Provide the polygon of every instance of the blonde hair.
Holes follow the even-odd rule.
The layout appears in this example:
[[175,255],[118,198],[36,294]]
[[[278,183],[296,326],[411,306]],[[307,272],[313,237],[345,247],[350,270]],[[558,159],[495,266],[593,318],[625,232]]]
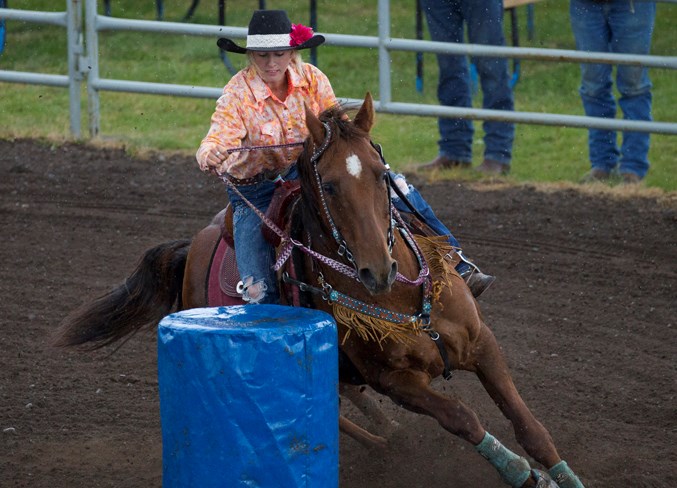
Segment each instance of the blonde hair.
[[[302,72],[304,62],[301,55],[298,50],[295,49],[291,51],[290,66],[298,71]],[[248,62],[248,66],[256,70],[257,74],[261,75],[260,71],[254,60],[254,56],[256,51],[247,50],[246,54]]]

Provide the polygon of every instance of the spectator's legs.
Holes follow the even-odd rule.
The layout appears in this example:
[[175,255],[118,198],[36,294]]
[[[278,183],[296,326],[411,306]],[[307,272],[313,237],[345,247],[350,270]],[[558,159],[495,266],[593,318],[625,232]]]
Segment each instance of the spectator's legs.
[[[468,65],[465,56],[437,55],[439,70],[438,97],[441,105],[460,107],[471,107],[471,97]],[[459,0],[421,0],[422,8],[425,13],[432,40],[440,42],[463,42],[463,21]],[[440,118],[438,122],[440,135],[439,146],[440,154],[454,160],[464,162],[472,162],[472,149],[473,127],[470,120],[464,119]]]
[[[656,3],[644,2],[635,2],[631,5],[624,2],[612,3],[609,19],[612,33],[611,50],[616,53],[649,54],[656,11]],[[625,119],[652,121],[651,110],[652,102],[651,85],[647,68],[623,65],[617,67],[616,85],[620,95],[618,102]],[[650,133],[632,132],[624,132],[621,150],[620,173],[634,173],[641,178],[645,176],[649,168],[648,154],[650,141]]]
[[[503,31],[503,0],[468,0],[463,2],[463,11],[468,27],[469,42],[475,44],[504,46],[505,42]],[[477,69],[482,89],[483,99],[483,108],[494,110],[514,110],[513,94],[509,84],[508,58],[499,58],[477,57],[473,61]],[[510,164],[514,137],[514,124],[494,121],[485,121],[483,125],[484,130],[485,158],[500,162],[505,165]]]
[[[610,52],[611,31],[608,22],[608,13],[612,3],[601,3],[590,0],[571,0],[570,7],[570,16],[572,28],[576,42],[577,49],[583,51]],[[596,117],[614,118],[616,113],[616,105],[612,90],[612,65],[583,63],[581,67],[582,81],[580,92],[585,113],[589,116]],[[616,131],[589,129],[589,136],[588,140],[590,161],[593,169],[609,173],[617,166],[619,155]]]

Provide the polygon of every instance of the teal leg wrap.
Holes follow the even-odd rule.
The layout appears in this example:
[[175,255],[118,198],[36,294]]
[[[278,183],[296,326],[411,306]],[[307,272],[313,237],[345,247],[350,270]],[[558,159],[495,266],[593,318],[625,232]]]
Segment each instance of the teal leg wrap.
[[514,488],[520,488],[529,477],[531,469],[529,464],[526,459],[512,452],[504,446],[490,434],[486,432],[485,436],[481,442],[475,447],[478,453],[488,460],[498,471],[504,481]]
[[548,470],[550,475],[561,488],[585,488],[579,479],[569,467],[565,460],[563,460]]

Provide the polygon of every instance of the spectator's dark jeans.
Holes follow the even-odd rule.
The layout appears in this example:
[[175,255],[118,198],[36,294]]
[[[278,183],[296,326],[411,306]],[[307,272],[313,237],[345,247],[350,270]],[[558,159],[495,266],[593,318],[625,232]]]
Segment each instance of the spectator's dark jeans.
[[[656,11],[655,3],[641,1],[619,0],[611,2],[596,2],[592,0],[571,0],[570,5],[571,26],[576,40],[577,49],[584,51],[641,54],[649,54]],[[643,178],[649,169],[648,155],[650,138],[648,133],[624,132],[620,151],[617,144],[617,135],[615,131],[589,129],[589,155],[592,167],[608,172],[619,166],[620,173],[634,173]],[[624,65],[616,67],[616,86],[620,95],[618,103],[626,120],[651,120],[651,109],[652,101],[651,86],[647,68]],[[613,93],[612,64],[581,64],[582,81],[580,92],[586,116],[616,118],[616,101]]]
[[[505,44],[503,29],[503,0],[422,0],[422,7],[426,16],[432,41],[464,43],[464,25],[467,25],[469,43],[501,46]],[[509,83],[508,63],[506,58],[477,57],[473,59],[478,73],[483,95],[483,108],[495,110],[514,110],[513,95]],[[443,106],[472,107],[471,81],[469,75],[468,63],[465,56],[438,55],[439,72],[438,99]],[[471,120],[439,118],[440,139],[439,144],[440,154],[459,161],[472,162],[473,126]],[[484,157],[509,165],[511,159],[515,125],[508,123],[485,121],[483,125],[484,131]]]

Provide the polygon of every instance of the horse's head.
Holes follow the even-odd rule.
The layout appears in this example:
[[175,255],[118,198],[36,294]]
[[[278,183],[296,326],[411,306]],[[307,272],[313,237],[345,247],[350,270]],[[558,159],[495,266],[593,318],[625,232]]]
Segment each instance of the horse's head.
[[316,233],[354,266],[363,285],[373,294],[388,292],[397,274],[397,262],[391,258],[392,233],[387,169],[370,139],[369,133],[375,120],[372,96],[368,93],[353,122],[349,120],[344,111],[338,106],[321,113],[319,118],[306,108],[306,122],[310,135],[306,142],[304,153],[299,160],[299,171],[305,206],[308,210],[304,224],[315,228]]

